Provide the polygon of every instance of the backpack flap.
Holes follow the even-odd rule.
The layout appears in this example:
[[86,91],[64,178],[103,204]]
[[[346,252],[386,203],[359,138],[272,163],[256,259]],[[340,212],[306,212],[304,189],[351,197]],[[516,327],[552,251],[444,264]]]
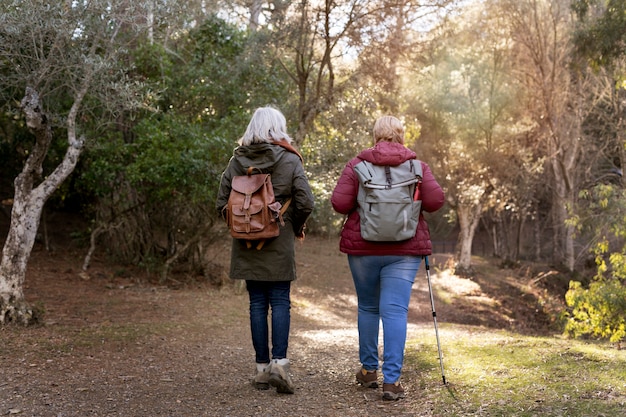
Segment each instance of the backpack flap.
[[248,175],[236,176],[232,178],[231,188],[242,194],[249,196],[262,187],[266,181],[270,174],[255,174],[253,175]]

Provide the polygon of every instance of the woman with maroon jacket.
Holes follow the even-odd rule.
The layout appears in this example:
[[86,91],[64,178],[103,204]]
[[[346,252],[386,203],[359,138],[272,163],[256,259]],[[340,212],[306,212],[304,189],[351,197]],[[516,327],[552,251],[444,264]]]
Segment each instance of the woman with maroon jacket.
[[[356,375],[357,382],[366,387],[378,388],[378,341],[379,323],[382,319],[384,348],[382,369],[383,377],[383,400],[396,400],[405,396],[400,380],[406,339],[408,309],[412,286],[423,256],[431,254],[432,248],[428,226],[421,213],[415,237],[404,241],[382,242],[366,241],[361,237],[357,198],[359,182],[353,167],[364,159],[376,165],[396,166],[410,159],[416,159],[416,153],[404,146],[404,129],[400,120],[391,116],[383,116],[376,121],[373,131],[374,147],[365,149],[345,166],[331,197],[333,208],[338,212],[348,216],[341,233],[340,251],[347,254],[358,300],[359,355],[362,366]],[[444,205],[444,193],[427,164],[421,161],[423,182],[421,188],[422,211],[434,212]]]

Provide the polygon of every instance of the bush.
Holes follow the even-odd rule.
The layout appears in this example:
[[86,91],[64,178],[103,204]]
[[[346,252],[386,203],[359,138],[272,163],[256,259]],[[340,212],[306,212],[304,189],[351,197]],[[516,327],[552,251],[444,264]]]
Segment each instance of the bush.
[[579,281],[571,281],[569,290],[566,295],[567,305],[573,309],[566,325],[566,333],[571,336],[576,337],[587,335],[606,339],[619,344],[626,336],[626,287],[618,280],[599,280],[591,283],[588,289],[583,288]]
[[598,272],[587,288],[579,281],[571,281],[569,289],[565,296],[566,303],[570,310],[566,313],[567,319],[565,333],[573,337],[591,336],[619,343],[626,338],[626,268],[626,191],[615,184],[599,184],[581,193],[581,201],[587,204],[586,209],[581,210],[581,216],[570,221],[581,231],[591,231],[590,235],[597,241],[593,248]]

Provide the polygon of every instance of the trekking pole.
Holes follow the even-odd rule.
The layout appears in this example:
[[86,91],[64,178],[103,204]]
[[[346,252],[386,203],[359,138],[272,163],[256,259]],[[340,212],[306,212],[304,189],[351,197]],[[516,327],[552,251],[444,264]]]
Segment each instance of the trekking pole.
[[429,265],[428,256],[424,256],[425,262],[425,266],[428,284],[431,304],[433,318],[435,330],[438,352],[442,376],[443,384],[446,385],[446,381],[443,364],[443,360],[441,347],[439,338],[437,321],[432,288],[430,276],[430,269]]

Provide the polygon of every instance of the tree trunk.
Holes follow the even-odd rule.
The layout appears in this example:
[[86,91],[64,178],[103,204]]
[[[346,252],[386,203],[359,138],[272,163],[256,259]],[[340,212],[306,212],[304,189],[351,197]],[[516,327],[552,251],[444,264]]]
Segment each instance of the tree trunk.
[[260,0],[252,0],[249,4],[250,18],[249,16],[248,29],[251,31],[256,31],[259,26],[259,18],[262,12],[263,2]]
[[516,237],[515,242],[514,255],[513,253],[514,259],[515,261],[519,261],[521,253],[522,239],[523,231],[524,229],[525,217],[523,214],[519,219],[517,223]]
[[457,212],[460,229],[458,244],[458,250],[457,254],[458,258],[455,268],[455,274],[462,276],[469,276],[473,275],[473,268],[471,264],[472,245],[475,232],[480,220],[482,211],[482,203],[478,202],[474,202],[471,204],[460,203],[457,208]]
[[15,187],[9,232],[3,248],[0,266],[0,324],[6,324],[12,322],[27,325],[37,321],[38,313],[26,304],[24,298],[23,287],[28,262],[35,240],[45,202],[74,169],[83,147],[82,140],[76,140],[74,123],[76,118],[77,110],[83,95],[73,105],[68,116],[68,139],[69,145],[62,163],[35,188],[34,183],[42,177],[42,165],[53,138],[49,120],[42,111],[37,92],[29,87],[22,101],[22,108],[29,128],[35,136],[36,142],[21,172],[15,180]]
[[[567,225],[568,213],[568,207],[573,207],[575,203],[573,181],[573,172],[575,168],[574,163],[567,158],[561,157],[560,159],[554,158],[551,159],[551,166],[554,179],[553,208],[555,216],[555,221],[554,223],[556,240],[554,250],[556,251],[554,261],[555,263],[563,265],[570,271],[574,270],[575,255],[574,250],[574,237],[573,228]],[[573,146],[568,149],[564,146],[558,148],[560,154],[565,154],[578,153],[570,149],[577,149],[577,146]],[[563,143],[566,141],[558,141]]]
[[542,256],[543,252],[542,247],[543,242],[542,235],[542,229],[541,224],[544,220],[540,215],[539,211],[537,207],[537,202],[535,202],[534,205],[535,220],[533,223],[534,247],[534,255],[535,261],[543,260]]

